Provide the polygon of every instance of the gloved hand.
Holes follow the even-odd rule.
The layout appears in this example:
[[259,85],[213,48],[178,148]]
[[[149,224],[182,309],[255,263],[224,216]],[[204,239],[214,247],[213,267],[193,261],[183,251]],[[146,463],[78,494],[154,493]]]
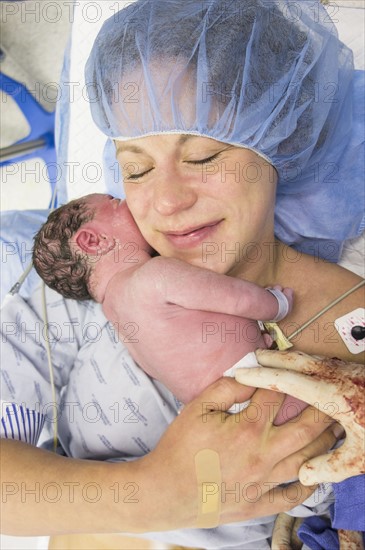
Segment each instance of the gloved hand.
[[321,482],[338,482],[355,475],[365,473],[365,458],[364,454],[365,436],[365,412],[364,408],[365,398],[364,386],[365,380],[365,369],[363,365],[347,362],[334,358],[313,357],[301,352],[257,350],[256,355],[258,362],[263,368],[237,369],[236,380],[243,384],[283,392],[303,400],[323,412],[342,425],[346,432],[346,439],[341,447],[324,455],[313,458],[304,463],[299,470],[299,479],[303,485],[311,485]]

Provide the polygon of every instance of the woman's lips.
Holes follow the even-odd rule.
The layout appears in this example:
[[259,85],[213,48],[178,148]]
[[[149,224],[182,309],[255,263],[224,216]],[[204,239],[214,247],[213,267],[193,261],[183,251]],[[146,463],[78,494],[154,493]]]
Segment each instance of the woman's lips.
[[162,232],[166,238],[174,247],[179,248],[189,248],[194,247],[212,238],[217,228],[223,220],[217,220],[219,221],[210,222],[206,224],[191,228],[189,228],[179,231],[174,231]]

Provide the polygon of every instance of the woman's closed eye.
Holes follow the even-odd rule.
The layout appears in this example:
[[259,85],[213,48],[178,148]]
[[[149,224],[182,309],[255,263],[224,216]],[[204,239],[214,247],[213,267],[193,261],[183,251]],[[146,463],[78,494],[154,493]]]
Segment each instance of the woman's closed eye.
[[123,175],[123,179],[126,181],[133,180],[137,180],[141,178],[147,174],[152,171],[153,167],[149,169],[139,173],[128,173]]
[[[224,152],[219,150],[219,152],[205,158],[194,160],[185,160],[184,163],[197,166],[205,165],[218,159],[218,157]],[[148,169],[141,172],[129,172],[124,174],[124,181],[135,181],[145,176],[152,171],[154,167]],[[127,164],[132,164],[131,162]]]
[[197,160],[191,160],[185,161],[186,163],[196,165],[202,165],[207,164],[215,160],[221,155],[222,151],[219,152],[209,157]]

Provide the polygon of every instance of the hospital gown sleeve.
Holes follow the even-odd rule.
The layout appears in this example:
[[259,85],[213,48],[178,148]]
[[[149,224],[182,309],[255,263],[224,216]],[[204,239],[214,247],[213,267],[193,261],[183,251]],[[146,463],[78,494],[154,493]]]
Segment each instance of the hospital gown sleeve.
[[[36,445],[45,426],[51,431],[58,413],[58,404],[62,388],[66,385],[69,375],[82,342],[85,323],[88,310],[88,304],[81,305],[75,301],[65,300],[55,292],[46,289],[48,320],[47,326],[43,320],[41,292],[40,287],[28,301],[18,295],[6,297],[1,313],[1,437],[19,440]],[[46,348],[47,339],[50,346],[54,384],[53,394]]]

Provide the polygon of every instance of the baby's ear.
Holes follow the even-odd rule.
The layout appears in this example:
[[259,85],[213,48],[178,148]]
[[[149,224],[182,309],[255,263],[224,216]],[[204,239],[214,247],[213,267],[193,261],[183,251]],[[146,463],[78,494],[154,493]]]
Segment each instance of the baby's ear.
[[81,251],[88,255],[93,256],[107,253],[114,248],[115,244],[114,238],[106,234],[100,233],[92,228],[85,228],[81,227],[76,233],[72,239],[72,240],[77,246]]

